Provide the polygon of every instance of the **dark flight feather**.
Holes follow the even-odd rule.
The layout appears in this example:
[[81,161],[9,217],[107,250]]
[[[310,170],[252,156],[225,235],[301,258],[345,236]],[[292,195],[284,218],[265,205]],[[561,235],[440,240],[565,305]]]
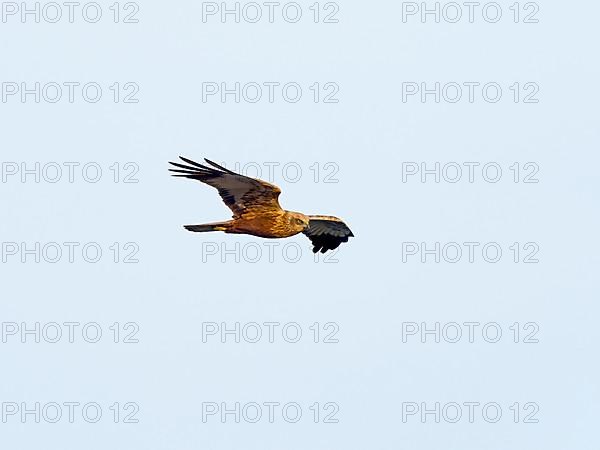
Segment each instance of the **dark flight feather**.
[[313,253],[319,252],[324,253],[329,250],[335,250],[341,243],[348,242],[349,237],[354,237],[354,235],[347,225],[338,218],[330,216],[309,216],[309,226],[303,233],[309,237],[313,245]]

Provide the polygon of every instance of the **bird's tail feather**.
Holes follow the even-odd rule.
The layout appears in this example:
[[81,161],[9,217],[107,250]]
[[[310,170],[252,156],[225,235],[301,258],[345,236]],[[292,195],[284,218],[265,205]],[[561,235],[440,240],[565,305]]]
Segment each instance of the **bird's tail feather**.
[[184,225],[185,229],[192,232],[200,232],[223,231],[227,231],[229,224],[228,222],[218,222],[216,223],[203,224],[193,225]]

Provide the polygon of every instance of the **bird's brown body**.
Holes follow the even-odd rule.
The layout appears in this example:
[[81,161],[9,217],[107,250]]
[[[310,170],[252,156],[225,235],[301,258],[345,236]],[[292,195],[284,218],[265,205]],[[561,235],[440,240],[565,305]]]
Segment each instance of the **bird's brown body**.
[[301,215],[306,217],[306,221],[298,222],[294,221],[299,213],[292,213],[288,211],[281,210],[282,211],[251,212],[246,213],[232,220],[223,223],[222,230],[214,230],[235,234],[248,234],[264,238],[287,238],[303,232],[306,228],[307,216]]
[[312,240],[314,253],[335,249],[353,235],[349,228],[338,218],[331,216],[310,216],[282,209],[278,201],[281,190],[275,185],[235,173],[209,160],[204,160],[213,167],[200,164],[186,158],[180,157],[186,164],[171,162],[178,169],[170,169],[176,176],[199,180],[217,189],[223,200],[233,213],[232,220],[214,223],[184,226],[188,231],[198,232],[221,231],[234,234],[247,234],[264,238],[286,238],[301,233],[305,234]]

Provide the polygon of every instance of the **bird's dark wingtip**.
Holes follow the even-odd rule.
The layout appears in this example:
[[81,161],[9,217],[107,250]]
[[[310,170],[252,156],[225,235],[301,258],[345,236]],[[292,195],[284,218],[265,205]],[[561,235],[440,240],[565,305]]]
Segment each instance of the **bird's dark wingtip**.
[[210,170],[214,170],[216,169],[223,172],[233,175],[240,175],[230,170],[225,167],[214,162],[207,158],[204,158],[204,161],[208,164],[214,168]]
[[219,168],[223,167],[219,165],[212,161],[207,158],[203,158],[205,162],[211,166],[214,166],[210,169],[213,170],[214,170],[215,167]]

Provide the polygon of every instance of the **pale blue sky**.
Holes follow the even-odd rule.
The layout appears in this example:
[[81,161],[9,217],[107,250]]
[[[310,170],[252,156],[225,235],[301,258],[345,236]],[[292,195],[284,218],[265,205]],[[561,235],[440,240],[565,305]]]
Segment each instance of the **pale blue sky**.
[[[104,333],[100,343],[23,343],[13,337],[3,344],[2,402],[98,402],[104,410],[100,423],[22,423],[13,417],[1,425],[0,447],[38,448],[251,449],[529,449],[595,449],[592,433],[598,414],[597,314],[598,216],[597,210],[598,124],[597,2],[541,3],[537,24],[514,23],[510,2],[502,2],[503,19],[493,25],[477,16],[474,23],[402,21],[401,2],[341,2],[337,24],[314,24],[309,2],[304,2],[301,22],[203,23],[200,2],[147,2],[141,4],[137,24],[116,24],[106,1],[101,22],[22,23],[10,17],[0,25],[2,83],[97,82],[103,90],[102,100],[90,105],[78,95],[73,103],[21,102],[17,94],[0,105],[2,163],[96,162],[104,171],[99,182],[20,183],[15,176],[0,184],[1,234],[3,243],[97,242],[104,252],[100,262],[21,263],[19,254],[2,263],[2,322],[98,322]],[[278,242],[273,263],[268,260],[266,242],[252,237],[186,233],[181,225],[226,219],[229,213],[212,188],[167,176],[167,162],[181,155],[235,164],[294,163],[304,170],[297,184],[278,179],[283,207],[308,213],[332,214],[344,218],[357,236],[335,253],[336,264],[314,263],[304,235]],[[298,402],[304,410],[300,423],[202,423],[202,402]],[[218,338],[202,342],[202,322],[297,322],[304,332],[300,342],[220,343]],[[498,163],[504,171],[500,182],[402,183],[402,162]],[[300,102],[202,102],[202,82],[296,82],[304,89]],[[402,421],[402,402],[500,403],[504,415],[499,422],[458,423]],[[402,342],[402,323],[495,322],[504,330],[500,342],[421,343],[417,338]],[[492,105],[477,97],[474,103],[402,101],[402,83],[496,82],[504,89],[501,101]],[[497,242],[504,251],[500,262],[420,263],[419,255],[401,263],[403,243]],[[207,249],[235,249],[236,244],[249,253],[259,244],[264,256],[255,263],[205,253]],[[114,424],[110,404],[136,401],[138,424]],[[537,163],[539,184],[513,183],[512,163]],[[337,424],[312,423],[311,404],[338,403]],[[537,104],[514,103],[510,88],[515,83],[538,83]],[[112,323],[138,323],[137,344],[114,344]],[[538,244],[537,264],[512,263],[513,242]],[[538,424],[513,423],[514,402],[539,404]],[[538,344],[513,343],[513,323],[539,325]],[[137,163],[136,184],[113,183],[112,164]],[[339,325],[336,344],[313,343],[313,323]],[[313,102],[314,82],[338,84],[337,103]],[[336,164],[338,183],[314,182],[311,165]],[[115,81],[124,95],[127,81],[138,84],[137,105],[113,102]],[[120,245],[119,259],[127,256],[126,243],[139,245],[138,264],[113,263],[115,241]],[[298,263],[287,262],[280,251],[288,243],[304,252]]]

